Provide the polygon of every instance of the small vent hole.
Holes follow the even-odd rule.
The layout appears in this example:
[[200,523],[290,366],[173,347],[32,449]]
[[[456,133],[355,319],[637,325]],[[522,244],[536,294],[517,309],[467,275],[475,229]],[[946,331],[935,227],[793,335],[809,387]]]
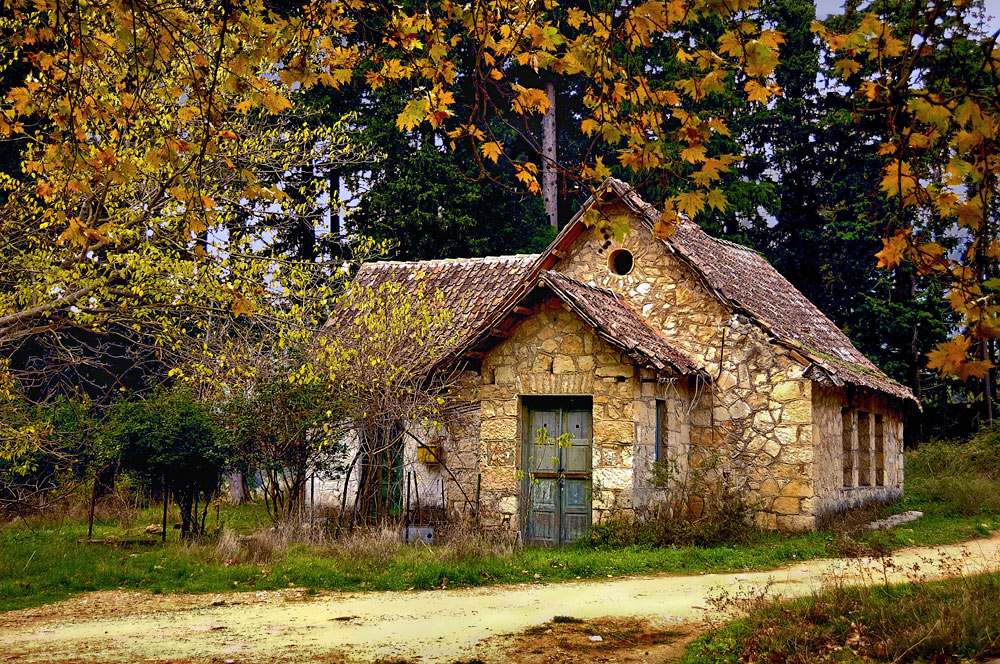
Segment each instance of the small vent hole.
[[625,249],[617,249],[609,255],[608,263],[609,269],[614,273],[621,276],[629,274],[632,270],[634,266],[634,261],[632,253]]

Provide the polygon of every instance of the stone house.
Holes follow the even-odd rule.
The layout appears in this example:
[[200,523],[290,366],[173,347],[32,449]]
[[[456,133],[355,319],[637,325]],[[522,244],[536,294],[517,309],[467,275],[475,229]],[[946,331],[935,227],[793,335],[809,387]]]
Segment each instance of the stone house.
[[[762,526],[784,530],[812,529],[823,515],[867,502],[897,499],[903,492],[903,412],[919,405],[909,389],[893,381],[863,356],[840,330],[759,255],[745,247],[713,238],[686,220],[665,240],[652,231],[659,214],[623,182],[609,179],[541,255],[366,264],[355,278],[366,285],[421,280],[425,287],[441,292],[459,339],[445,364],[465,370],[460,398],[443,430],[421,433],[430,458],[414,445],[405,455],[439,494],[427,498],[446,502],[451,512],[467,512],[477,503],[482,524],[521,529],[528,541],[553,544],[568,542],[611,513],[633,513],[651,507],[660,495],[651,482],[654,462],[669,463],[681,472],[713,460],[716,479],[742,490],[757,507],[755,517]],[[600,224],[587,226],[591,207],[627,231],[620,238]]]

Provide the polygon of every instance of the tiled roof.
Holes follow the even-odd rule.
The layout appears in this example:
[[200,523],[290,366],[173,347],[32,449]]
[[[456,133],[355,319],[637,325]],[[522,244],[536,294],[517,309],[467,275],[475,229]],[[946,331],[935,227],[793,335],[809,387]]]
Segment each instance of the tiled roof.
[[[711,288],[749,314],[780,340],[798,348],[805,355],[837,380],[884,392],[902,399],[917,401],[910,389],[889,378],[856,348],[845,334],[761,256],[749,248],[711,237],[691,221],[682,221],[665,243],[699,272]],[[610,180],[605,184],[649,222],[654,224],[660,215],[653,207],[644,202],[630,186],[618,180]]]
[[600,337],[643,364],[647,364],[659,369],[671,368],[683,374],[697,373],[700,369],[689,356],[672,346],[612,291],[590,286],[553,271],[542,271],[538,280],[547,285],[597,332]]
[[488,315],[495,311],[506,297],[527,278],[530,269],[538,257],[537,253],[511,256],[402,262],[375,262],[363,264],[354,280],[358,286],[376,289],[382,284],[391,283],[420,285],[429,293],[441,293],[443,306],[452,314],[452,329],[448,331],[456,345],[464,345],[482,325]]
[[[554,287],[582,315],[602,325],[605,332],[618,340],[618,346],[640,354],[653,364],[665,361],[682,371],[693,371],[694,365],[665,342],[610,291],[597,290],[548,271],[583,226],[578,213],[543,254],[464,259],[371,263],[363,266],[356,277],[358,285],[376,287],[387,282],[423,284],[431,291],[441,291],[444,306],[454,312],[453,327],[456,348],[465,348],[535,288],[539,279]],[[688,263],[721,299],[754,319],[781,343],[789,346],[813,364],[807,375],[838,384],[849,383],[917,402],[910,389],[892,380],[854,347],[849,338],[761,256],[748,248],[708,236],[696,224],[684,220],[664,244]],[[650,226],[660,218],[656,209],[644,202],[628,184],[610,178],[599,189],[603,201],[609,204],[609,193],[620,198]]]

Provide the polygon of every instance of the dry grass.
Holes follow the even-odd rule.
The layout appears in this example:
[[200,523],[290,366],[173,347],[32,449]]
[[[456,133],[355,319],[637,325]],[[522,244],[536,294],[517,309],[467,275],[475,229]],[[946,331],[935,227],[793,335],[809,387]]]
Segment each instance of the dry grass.
[[1000,654],[1000,573],[962,575],[945,581],[918,581],[902,585],[880,585],[865,587],[836,586],[803,600],[753,606],[749,617],[712,631],[696,643],[684,661],[689,664],[705,662],[787,662],[791,664],[807,664],[815,662],[948,662],[975,661]]
[[401,540],[400,530],[397,526],[384,525],[367,528],[356,528],[352,531],[330,540],[326,545],[328,553],[333,556],[352,561],[356,564],[368,566],[386,566],[398,558],[404,546]]
[[262,565],[270,563],[284,554],[293,546],[302,545],[318,549],[330,558],[350,562],[351,566],[383,568],[411,556],[417,551],[431,561],[449,565],[490,558],[509,558],[522,548],[516,533],[502,532],[485,532],[465,524],[449,525],[436,529],[435,546],[429,547],[420,541],[405,545],[402,540],[402,526],[397,523],[358,527],[340,532],[305,522],[287,522],[279,526],[260,529],[248,535],[239,535],[225,528],[213,544],[195,542],[190,545],[192,549],[200,549],[208,560],[225,565]]
[[707,634],[694,643],[681,662],[688,664],[759,662],[786,662],[790,664],[811,664],[815,662],[862,663],[932,662],[936,664],[973,661],[1000,654],[1000,573],[982,571],[981,563],[972,560],[972,554],[967,550],[956,556],[940,554],[919,557],[918,562],[899,568],[890,555],[879,555],[826,572],[822,589],[803,599],[788,601],[775,600],[767,588],[743,588],[733,593],[722,592],[710,601],[717,617],[707,623]]
[[831,539],[827,545],[828,556],[845,557],[881,556],[887,554],[896,548],[890,539],[868,529],[869,524],[888,515],[891,511],[891,504],[874,503],[827,515],[820,520],[818,527],[830,535]]

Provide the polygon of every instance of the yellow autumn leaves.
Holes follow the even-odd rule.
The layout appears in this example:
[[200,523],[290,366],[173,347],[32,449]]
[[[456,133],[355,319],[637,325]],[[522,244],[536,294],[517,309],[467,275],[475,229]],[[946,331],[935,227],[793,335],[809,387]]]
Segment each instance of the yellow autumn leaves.
[[[886,157],[879,188],[898,208],[898,230],[883,240],[883,248],[877,255],[880,267],[893,269],[907,262],[921,274],[938,278],[946,285],[949,304],[961,319],[961,332],[928,354],[929,367],[961,379],[982,378],[993,365],[981,356],[985,341],[1000,338],[1000,308],[993,275],[1000,255],[1000,244],[994,218],[1000,169],[997,147],[1000,128],[1000,49],[983,35],[977,46],[975,33],[971,33],[965,46],[955,47],[947,40],[958,40],[956,28],[936,37],[935,24],[945,16],[930,11],[915,15],[909,25],[894,25],[874,14],[865,15],[853,30],[838,34],[815,22],[813,28],[831,52],[840,55],[834,66],[843,81],[855,87],[859,113],[884,119],[884,140],[877,153]],[[943,227],[964,240],[956,250],[946,253],[933,229]],[[937,59],[963,51],[971,61],[945,72]],[[951,21],[961,16],[961,3],[940,9]]]

